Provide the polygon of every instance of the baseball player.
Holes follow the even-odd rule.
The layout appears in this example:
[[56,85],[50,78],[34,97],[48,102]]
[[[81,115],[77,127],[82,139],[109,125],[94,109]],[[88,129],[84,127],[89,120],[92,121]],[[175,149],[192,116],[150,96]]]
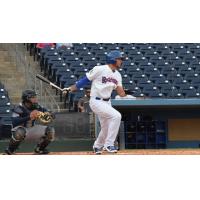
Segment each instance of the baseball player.
[[107,65],[96,66],[85,75],[87,76],[84,77],[75,84],[68,88],[71,91],[75,91],[80,88],[92,81],[91,91],[90,106],[92,110],[98,117],[101,126],[101,130],[93,146],[93,149],[96,154],[101,154],[103,149],[111,153],[116,153],[117,149],[114,145],[114,143],[118,134],[119,129],[121,120],[121,114],[111,106],[111,94],[113,90],[116,90],[119,96],[124,97],[126,95],[122,86],[122,79],[121,74],[117,71],[121,66],[123,61],[123,57],[120,51],[115,50],[110,52],[107,56]]
[[5,153],[9,155],[14,154],[17,149],[23,140],[30,140],[34,141],[35,140],[39,141],[34,150],[35,154],[48,154],[49,152],[46,148],[49,144],[54,139],[55,131],[53,127],[49,125],[47,126],[37,124],[36,126],[35,121],[38,116],[38,111],[45,112],[48,110],[39,105],[37,101],[37,99],[35,91],[29,90],[25,90],[22,94],[22,103],[14,107],[12,117],[12,121],[13,127],[12,132],[12,136],[9,143],[8,147],[5,151]]

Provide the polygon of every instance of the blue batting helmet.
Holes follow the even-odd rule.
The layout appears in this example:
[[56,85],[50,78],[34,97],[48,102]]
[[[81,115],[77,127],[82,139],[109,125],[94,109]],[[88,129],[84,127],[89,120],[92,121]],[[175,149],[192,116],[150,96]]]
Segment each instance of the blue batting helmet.
[[123,61],[123,57],[121,52],[117,50],[115,50],[111,51],[110,53],[108,53],[106,58],[107,64],[115,64],[117,59],[122,59]]

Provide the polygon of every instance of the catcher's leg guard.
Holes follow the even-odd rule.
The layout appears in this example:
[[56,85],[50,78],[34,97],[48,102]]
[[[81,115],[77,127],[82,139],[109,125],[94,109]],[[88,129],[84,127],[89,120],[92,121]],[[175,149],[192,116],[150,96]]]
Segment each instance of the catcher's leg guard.
[[8,148],[5,151],[5,153],[10,155],[13,154],[14,154],[14,153],[17,149],[22,141],[25,139],[26,135],[26,129],[24,127],[20,127],[16,129],[17,130],[12,131],[12,136],[10,141],[9,144]]
[[41,138],[35,149],[35,153],[40,154],[48,154],[49,152],[46,148],[51,142],[52,141],[54,140],[55,133],[55,129],[53,127],[47,126],[46,130],[45,131],[45,135],[41,137]]

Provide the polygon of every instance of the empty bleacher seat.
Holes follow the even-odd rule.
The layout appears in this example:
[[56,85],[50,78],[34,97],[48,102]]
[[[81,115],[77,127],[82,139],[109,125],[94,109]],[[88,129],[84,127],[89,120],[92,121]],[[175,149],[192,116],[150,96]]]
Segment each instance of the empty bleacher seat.
[[[119,70],[123,78],[123,83],[126,88],[134,88],[138,86],[141,89],[136,91],[138,96],[142,95],[151,97],[178,98],[195,98],[199,98],[197,88],[199,88],[200,82],[200,43],[74,43],[73,48],[68,48],[63,51],[60,51],[53,48],[45,48],[40,51],[40,60],[42,67],[48,77],[60,84],[61,81],[63,85],[68,85],[72,76],[79,78],[96,65],[101,65],[106,63],[106,54],[111,50],[118,49],[123,52],[125,59],[123,63],[122,69]],[[146,94],[142,89],[148,87],[152,84],[160,90],[153,90],[149,93],[145,90]],[[188,89],[188,85],[195,88],[193,89]]]

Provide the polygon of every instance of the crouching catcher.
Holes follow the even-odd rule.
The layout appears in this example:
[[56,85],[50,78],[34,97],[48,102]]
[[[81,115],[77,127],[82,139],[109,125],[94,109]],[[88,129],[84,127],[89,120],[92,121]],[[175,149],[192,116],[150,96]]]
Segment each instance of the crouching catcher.
[[8,147],[5,151],[6,154],[11,155],[15,153],[15,152],[23,141],[37,141],[37,144],[34,150],[35,154],[47,154],[50,152],[45,148],[54,140],[55,132],[54,127],[52,127],[51,123],[55,117],[53,113],[47,111],[47,109],[40,106],[38,103],[36,92],[32,90],[25,90],[22,94],[22,103],[18,105],[13,108],[12,121],[13,127],[12,132],[12,136],[9,143]]

